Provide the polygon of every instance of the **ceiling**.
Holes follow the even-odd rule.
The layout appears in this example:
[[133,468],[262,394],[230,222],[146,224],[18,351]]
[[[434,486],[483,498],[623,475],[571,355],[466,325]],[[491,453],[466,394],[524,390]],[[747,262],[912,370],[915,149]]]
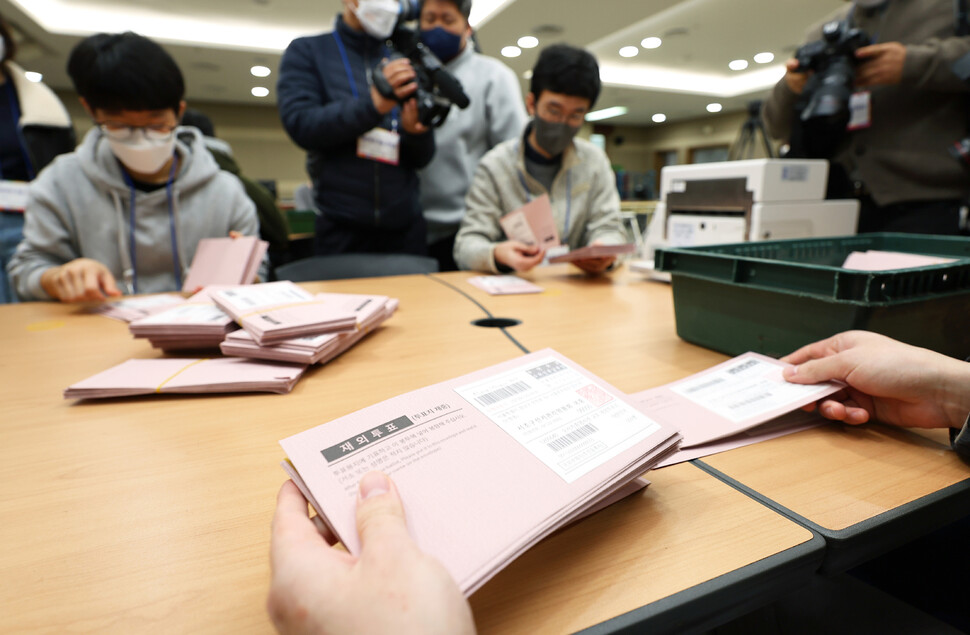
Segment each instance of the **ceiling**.
[[[599,59],[605,86],[597,107],[625,106],[628,114],[607,121],[616,125],[651,125],[654,114],[665,113],[667,122],[706,116],[708,103],[720,103],[725,111],[744,109],[746,102],[761,95],[783,74],[781,64],[803,40],[806,29],[846,6],[842,0],[609,0],[476,0],[472,21],[485,54],[498,57],[518,73],[525,89],[527,74],[543,45],[562,41],[587,48]],[[70,49],[82,36],[99,31],[134,30],[161,41],[185,72],[189,100],[255,104],[274,104],[276,72],[282,50],[292,37],[329,30],[342,7],[341,0],[0,0],[0,12],[23,38],[17,61],[28,70],[42,73],[48,86],[69,90],[70,82],[64,69]],[[524,49],[518,58],[504,58],[499,52],[525,35],[536,35],[541,48]],[[253,77],[248,70],[255,65],[269,66],[273,74],[264,80]],[[638,44],[649,35],[662,38],[661,47],[647,50]],[[753,62],[754,54],[772,52],[775,60],[765,65]],[[729,61],[746,59],[750,66],[742,72],[728,69]],[[269,88],[269,95],[261,99],[250,94],[254,85]],[[626,59],[618,53],[623,46],[636,47],[637,55]],[[478,12],[491,2],[499,8],[483,19]]]

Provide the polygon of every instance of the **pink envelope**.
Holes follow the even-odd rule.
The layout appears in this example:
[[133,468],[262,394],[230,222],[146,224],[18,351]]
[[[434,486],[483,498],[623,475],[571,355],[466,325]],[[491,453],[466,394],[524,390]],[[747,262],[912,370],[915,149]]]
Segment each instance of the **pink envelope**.
[[633,243],[617,245],[593,245],[572,250],[564,254],[549,258],[548,262],[552,263],[573,262],[579,260],[612,256],[634,252],[636,247]]
[[245,236],[237,238],[209,238],[200,240],[191,264],[188,275],[183,286],[183,291],[192,292],[207,286],[216,284],[227,285],[250,284],[255,281],[260,265],[268,247],[268,243],[252,236]]
[[479,276],[470,278],[466,281],[473,286],[492,295],[507,295],[522,294],[541,293],[544,289],[528,281],[513,275],[495,275],[491,276]]
[[550,200],[548,194],[543,194],[520,208],[500,218],[499,222],[507,237],[512,240],[516,240],[527,245],[537,245],[544,249],[557,246],[561,243],[552,211]]
[[548,349],[382,402],[280,441],[294,468],[287,469],[323,518],[352,553],[360,553],[355,523],[357,482],[364,473],[377,468],[391,475],[403,497],[411,533],[421,548],[442,562],[468,595],[537,541],[613,496],[626,491],[629,483],[676,447],[679,435],[640,413],[620,391]]

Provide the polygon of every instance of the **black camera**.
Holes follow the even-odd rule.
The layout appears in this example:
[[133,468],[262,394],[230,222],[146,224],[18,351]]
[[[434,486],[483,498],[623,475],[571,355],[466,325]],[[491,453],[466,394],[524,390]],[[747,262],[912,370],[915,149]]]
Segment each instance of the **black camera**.
[[[416,75],[417,90],[406,99],[414,98],[417,104],[419,121],[426,126],[440,126],[445,120],[453,104],[464,110],[470,102],[461,85],[460,81],[444,68],[440,60],[421,43],[419,33],[415,30],[406,26],[405,23],[420,18],[420,7],[417,0],[400,0],[401,12],[394,30],[387,43],[391,53],[388,61],[401,58],[409,59]],[[373,73],[375,89],[386,99],[397,99],[391,86],[383,74],[383,68],[387,62],[382,60]]]
[[[847,21],[833,21],[823,26],[823,38],[800,47],[795,55],[799,72],[812,72],[796,105],[791,156],[830,158],[843,137],[850,118],[849,102],[854,90],[855,69],[857,64],[855,54],[857,50],[870,44],[870,37],[860,29],[851,27]],[[800,138],[796,139],[796,130]]]

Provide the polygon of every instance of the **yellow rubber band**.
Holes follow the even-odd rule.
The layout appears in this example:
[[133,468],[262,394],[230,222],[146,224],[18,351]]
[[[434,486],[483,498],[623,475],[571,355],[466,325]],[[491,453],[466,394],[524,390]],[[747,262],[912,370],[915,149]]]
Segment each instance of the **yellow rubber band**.
[[185,371],[193,366],[205,361],[209,361],[209,358],[202,358],[194,361],[190,363],[166,379],[160,384],[155,388],[155,393],[161,393],[163,387],[172,380],[179,375]]

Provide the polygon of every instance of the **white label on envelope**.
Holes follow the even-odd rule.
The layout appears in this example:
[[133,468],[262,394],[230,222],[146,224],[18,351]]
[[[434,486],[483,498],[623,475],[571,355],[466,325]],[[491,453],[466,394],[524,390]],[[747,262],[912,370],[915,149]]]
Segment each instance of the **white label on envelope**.
[[25,209],[28,201],[29,183],[21,181],[0,180],[0,209],[21,211]]
[[357,155],[362,158],[370,159],[393,165],[398,165],[400,149],[400,135],[395,132],[381,128],[374,128],[358,138]]
[[756,358],[741,358],[736,363],[714,372],[705,373],[695,378],[670,386],[670,390],[735,423],[759,416],[814,394],[830,390],[830,384],[814,385],[800,385],[787,382],[782,375],[782,367]]
[[198,324],[226,322],[228,317],[218,306],[206,304],[183,304],[142,319],[138,324],[181,324],[185,323]]
[[567,482],[573,482],[660,429],[658,424],[587,377],[553,357],[545,357],[525,366],[455,389],[458,394],[480,411]]
[[852,94],[849,100],[850,119],[847,126],[847,130],[855,130],[871,127],[871,93],[868,91],[861,91]]
[[313,301],[313,295],[294,285],[272,283],[270,284],[248,285],[222,290],[217,293],[221,299],[227,299],[238,310],[255,309],[262,307],[271,307],[293,303]]

